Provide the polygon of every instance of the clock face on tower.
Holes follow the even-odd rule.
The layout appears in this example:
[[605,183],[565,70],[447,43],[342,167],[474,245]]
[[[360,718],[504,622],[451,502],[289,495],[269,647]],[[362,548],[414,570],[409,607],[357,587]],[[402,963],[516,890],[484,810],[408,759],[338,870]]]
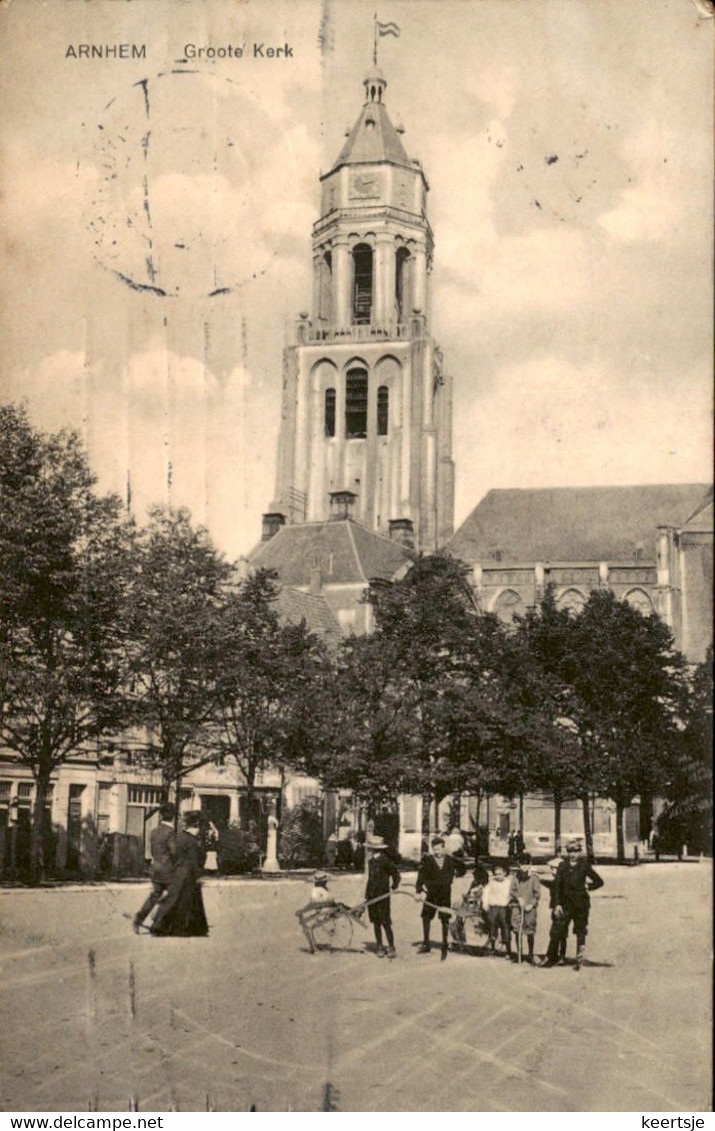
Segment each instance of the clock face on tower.
[[381,185],[381,176],[379,172],[362,172],[352,171],[350,175],[349,186],[349,195],[350,199],[374,199],[379,198]]

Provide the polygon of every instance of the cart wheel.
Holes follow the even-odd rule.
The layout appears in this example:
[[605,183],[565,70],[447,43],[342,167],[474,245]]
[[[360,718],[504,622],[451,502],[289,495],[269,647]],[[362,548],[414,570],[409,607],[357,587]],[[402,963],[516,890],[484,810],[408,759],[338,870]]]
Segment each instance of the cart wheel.
[[353,935],[353,924],[347,916],[340,914],[325,921],[314,927],[313,932],[318,947],[328,947],[334,950],[348,949]]

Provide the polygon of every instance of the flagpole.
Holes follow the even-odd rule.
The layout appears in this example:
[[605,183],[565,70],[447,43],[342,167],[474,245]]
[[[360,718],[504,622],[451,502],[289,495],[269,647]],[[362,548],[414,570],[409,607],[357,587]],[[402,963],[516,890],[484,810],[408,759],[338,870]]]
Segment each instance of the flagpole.
[[374,39],[373,62],[374,66],[377,66],[378,33],[378,24],[377,13],[374,13]]

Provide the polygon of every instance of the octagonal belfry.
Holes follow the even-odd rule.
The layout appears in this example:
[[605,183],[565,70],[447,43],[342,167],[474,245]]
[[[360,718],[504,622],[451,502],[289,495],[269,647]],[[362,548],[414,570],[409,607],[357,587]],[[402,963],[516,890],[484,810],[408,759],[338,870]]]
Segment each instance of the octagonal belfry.
[[451,379],[443,370],[441,354],[430,333],[429,277],[434,242],[426,211],[428,184],[419,161],[408,157],[401,138],[403,130],[394,126],[385,105],[386,79],[376,67],[364,79],[364,104],[335,163],[322,177],[321,214],[313,228],[313,313],[298,316],[295,341],[285,351],[276,494],[269,511],[283,516],[287,525],[331,520],[336,492],[354,494],[350,518],[386,538],[397,529],[420,551],[432,551],[446,542],[453,532],[454,469],[451,453]]

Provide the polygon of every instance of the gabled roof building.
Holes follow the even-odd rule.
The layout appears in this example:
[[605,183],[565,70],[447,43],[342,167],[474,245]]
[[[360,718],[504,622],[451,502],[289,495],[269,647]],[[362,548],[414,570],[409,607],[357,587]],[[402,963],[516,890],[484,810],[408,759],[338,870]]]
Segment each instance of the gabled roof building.
[[712,487],[706,484],[668,484],[662,485],[491,490],[475,508],[449,542],[446,549],[472,566],[475,586],[483,607],[506,620],[538,603],[547,585],[554,585],[558,603],[575,609],[584,604],[591,589],[607,586],[646,614],[656,610],[672,628],[677,645],[692,662],[701,661],[712,638],[712,548],[713,542]]

